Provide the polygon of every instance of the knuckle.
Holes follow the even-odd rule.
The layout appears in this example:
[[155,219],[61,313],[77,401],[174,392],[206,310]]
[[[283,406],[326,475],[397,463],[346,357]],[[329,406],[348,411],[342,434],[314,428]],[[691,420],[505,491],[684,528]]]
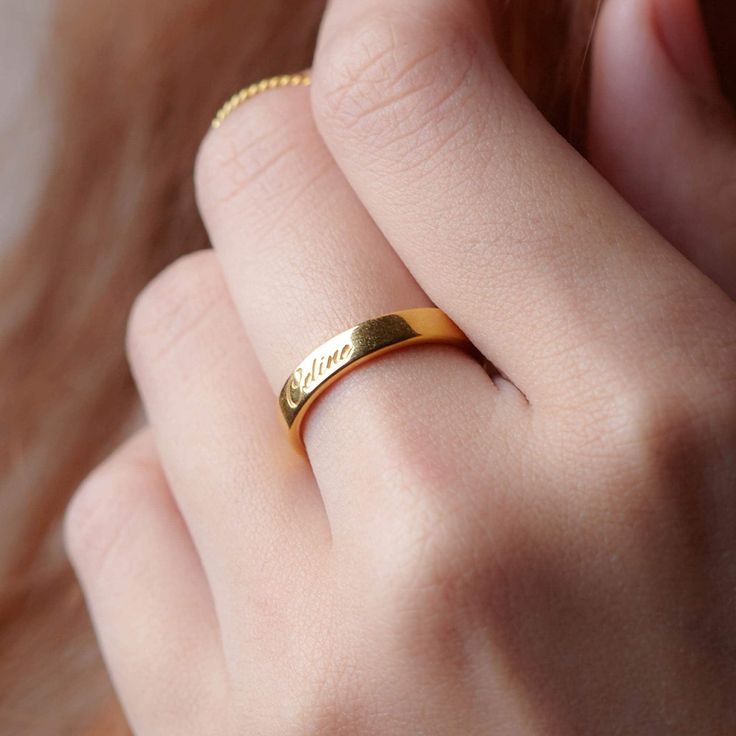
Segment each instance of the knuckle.
[[[444,607],[449,603],[459,603],[455,596],[462,591],[456,586],[459,579],[467,581],[472,576],[473,560],[485,556],[474,535],[440,518],[431,521],[427,519],[417,525],[417,529],[394,547],[394,562],[385,570],[387,587],[393,599],[404,599],[406,610],[427,608],[432,611],[435,603],[442,601]],[[454,586],[453,595],[447,595]],[[471,543],[468,537],[474,537]]]
[[349,733],[363,733],[362,728],[367,726],[370,722],[364,715],[368,687],[364,677],[357,672],[358,668],[355,662],[349,662],[347,657],[342,657],[339,661],[334,660],[309,675],[309,682],[301,696],[295,699],[294,712],[288,715],[288,725],[283,725],[275,732],[280,734],[289,733],[295,736],[306,736],[310,734],[323,734],[327,736],[337,736]]
[[375,597],[379,610],[374,618],[387,623],[383,634],[393,641],[399,642],[408,658],[415,659],[423,655],[455,657],[462,650],[469,635],[480,619],[494,626],[509,618],[509,601],[520,592],[524,577],[511,574],[517,568],[513,566],[511,552],[503,549],[498,542],[492,544],[474,534],[464,534],[456,528],[445,531],[440,528],[425,536],[418,536],[399,553],[392,564],[382,569],[382,589]]
[[284,186],[295,177],[283,173],[299,164],[304,150],[305,131],[311,123],[308,92],[305,88],[280,88],[268,91],[248,101],[238,108],[221,128],[208,134],[200,147],[195,164],[195,184],[198,200],[205,219],[214,210],[221,211],[230,204],[240,209],[248,204],[248,193],[259,192],[259,201],[263,201],[263,195],[282,195]]
[[478,34],[467,21],[445,10],[440,17],[439,10],[420,20],[400,11],[360,18],[358,23],[341,30],[327,44],[318,58],[314,74],[313,107],[317,119],[326,124],[331,133],[352,132],[355,138],[369,135],[373,145],[407,142],[407,152],[416,146],[416,140],[406,141],[422,129],[432,131],[428,145],[436,145],[438,139],[451,135],[450,127],[468,115],[448,115],[448,110],[457,109],[468,101],[472,78],[479,68],[479,58],[483,45]]
[[694,381],[673,389],[671,383],[658,387],[647,384],[622,392],[606,413],[605,418],[593,426],[595,451],[600,461],[597,470],[602,472],[600,478],[613,480],[613,486],[618,487],[624,479],[635,487],[648,487],[655,493],[660,489],[679,485],[694,473],[700,473],[722,453],[724,444],[736,429],[736,396],[731,385]]
[[114,457],[93,471],[76,492],[66,510],[63,529],[65,546],[71,559],[87,581],[94,582],[115,559],[125,558],[120,552],[126,548],[126,542],[130,537],[130,522],[136,518],[141,505],[153,486],[160,482],[155,468],[148,461],[129,456]]
[[[443,642],[450,647],[461,642],[446,635],[453,630],[459,633],[462,622],[473,619],[482,607],[485,616],[501,615],[502,602],[508,598],[509,577],[505,573],[509,556],[495,533],[499,523],[489,522],[485,512],[477,513],[465,493],[456,493],[453,487],[445,483],[441,486],[445,496],[457,496],[455,503],[419,502],[411,519],[401,524],[397,532],[379,549],[373,550],[369,562],[372,568],[362,579],[369,580],[370,596],[380,608],[376,620],[387,620],[386,612],[390,611],[390,625],[398,635],[397,639],[411,643]],[[424,483],[421,490],[428,490]]]
[[131,361],[138,366],[149,361],[158,360],[185,336],[191,333],[209,311],[227,293],[219,265],[212,251],[199,251],[179,258],[148,284],[135,301],[128,320],[127,337],[127,348]]

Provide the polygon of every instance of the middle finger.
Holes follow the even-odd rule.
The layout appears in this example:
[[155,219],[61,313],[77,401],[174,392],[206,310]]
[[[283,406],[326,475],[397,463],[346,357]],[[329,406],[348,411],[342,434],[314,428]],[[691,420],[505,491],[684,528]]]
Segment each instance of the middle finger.
[[[493,46],[485,0],[332,0],[325,17],[314,68],[313,103],[317,123],[331,152],[372,216],[426,293],[453,318],[490,360],[535,402],[568,405],[581,391],[615,401],[633,382],[648,388],[659,388],[663,374],[685,385],[725,357],[712,348],[727,341],[721,317],[732,313],[732,305],[722,292],[640,218],[560,135],[546,122],[508,73]],[[672,354],[679,356],[680,376],[672,377]]]

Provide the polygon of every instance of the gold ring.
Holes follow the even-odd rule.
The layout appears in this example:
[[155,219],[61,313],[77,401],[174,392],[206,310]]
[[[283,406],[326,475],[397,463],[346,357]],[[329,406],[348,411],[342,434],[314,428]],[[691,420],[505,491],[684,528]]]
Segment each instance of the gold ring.
[[308,409],[321,393],[337,380],[362,363],[391,351],[419,343],[439,343],[455,345],[467,349],[473,349],[472,344],[461,330],[444,312],[436,308],[415,308],[391,313],[365,321],[337,335],[321,345],[307,356],[289,376],[279,395],[279,407],[291,440],[299,450],[303,450],[301,427]]
[[282,87],[311,86],[311,77],[308,71],[295,74],[282,75],[262,80],[242,89],[231,97],[218,111],[211,123],[211,127],[215,129],[220,127],[227,117],[246,101],[266,91]]

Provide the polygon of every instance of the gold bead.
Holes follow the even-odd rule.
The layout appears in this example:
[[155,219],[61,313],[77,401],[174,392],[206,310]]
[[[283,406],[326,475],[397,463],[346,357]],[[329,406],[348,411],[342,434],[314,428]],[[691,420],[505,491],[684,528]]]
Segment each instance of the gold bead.
[[211,124],[214,129],[219,128],[227,117],[236,109],[246,101],[259,94],[268,90],[281,87],[294,86],[309,86],[311,83],[311,76],[307,73],[299,73],[288,75],[282,75],[262,80],[247,87],[234,94],[217,112]]

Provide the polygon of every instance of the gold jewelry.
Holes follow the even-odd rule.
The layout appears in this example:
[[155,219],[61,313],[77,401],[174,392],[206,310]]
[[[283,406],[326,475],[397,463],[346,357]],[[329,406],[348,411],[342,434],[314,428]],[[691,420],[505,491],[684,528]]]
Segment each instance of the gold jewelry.
[[396,349],[419,343],[442,343],[472,349],[472,345],[466,336],[444,312],[436,308],[416,308],[395,312],[365,321],[337,335],[320,346],[306,357],[287,379],[279,395],[279,407],[293,444],[302,451],[301,426],[308,409],[320,394],[339,378],[345,375],[360,364]]
[[311,83],[311,75],[307,72],[288,75],[276,76],[253,84],[243,89],[228,100],[216,114],[211,124],[212,128],[219,128],[227,117],[236,109],[246,101],[265,91],[281,87],[292,86],[309,86]]

